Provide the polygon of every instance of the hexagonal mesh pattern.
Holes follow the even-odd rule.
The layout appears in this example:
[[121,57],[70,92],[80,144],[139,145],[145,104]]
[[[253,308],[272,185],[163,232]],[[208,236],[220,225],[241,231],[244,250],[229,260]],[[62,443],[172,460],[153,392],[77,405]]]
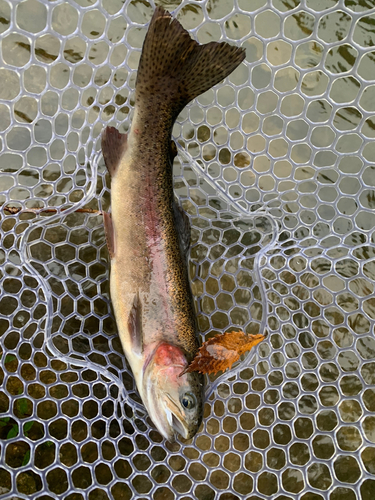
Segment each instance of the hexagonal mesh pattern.
[[[374,333],[375,225],[375,10],[373,0],[242,0],[162,1],[200,42],[225,39],[247,48],[247,59],[227,80],[194,101],[181,114],[173,132],[180,149],[175,164],[175,194],[191,219],[193,243],[190,254],[190,276],[203,338],[236,327],[254,333],[268,329],[269,339],[227,377],[210,380],[203,428],[193,440],[165,443],[144,413],[118,339],[109,300],[108,259],[101,215],[75,212],[82,206],[106,211],[110,204],[109,178],[100,155],[100,132],[109,123],[127,131],[134,102],[132,98],[140,49],[154,6],[143,0],[0,1],[1,65],[0,71],[1,187],[0,312],[1,379],[0,398],[0,498],[123,500],[133,498],[219,500],[276,498],[280,500],[370,500],[375,498],[375,345]],[[58,207],[58,213],[9,215],[6,204],[25,208]]]

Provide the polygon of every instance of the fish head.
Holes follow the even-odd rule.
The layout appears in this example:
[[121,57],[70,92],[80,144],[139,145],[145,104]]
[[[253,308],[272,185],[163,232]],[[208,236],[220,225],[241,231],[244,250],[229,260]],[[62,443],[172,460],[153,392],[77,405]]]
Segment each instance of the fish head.
[[193,437],[197,432],[202,421],[204,400],[203,395],[203,376],[196,372],[181,374],[188,364],[185,355],[179,347],[168,343],[162,343],[155,350],[145,369],[143,379],[143,401],[148,411],[150,417],[160,433],[169,441],[174,442],[176,432],[186,439]]

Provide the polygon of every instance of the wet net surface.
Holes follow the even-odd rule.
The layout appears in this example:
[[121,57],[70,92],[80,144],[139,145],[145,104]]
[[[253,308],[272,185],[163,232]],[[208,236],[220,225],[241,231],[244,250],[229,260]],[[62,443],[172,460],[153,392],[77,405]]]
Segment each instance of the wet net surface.
[[[119,342],[109,300],[108,258],[101,215],[75,212],[81,206],[108,211],[110,204],[110,180],[100,155],[100,134],[106,123],[127,131],[134,103],[132,96],[140,49],[154,7],[145,1],[93,0],[42,2],[0,0],[1,64],[0,71],[1,187],[0,312],[1,379],[0,398],[0,498],[91,500],[143,498],[158,500],[189,499],[371,500],[375,497],[375,341],[374,337],[375,217],[375,7],[371,0],[228,0],[192,2],[162,2],[200,42],[225,39],[247,48],[247,59],[226,81],[197,99],[183,111],[173,131],[180,150],[174,166],[176,196],[191,219],[192,235],[189,269],[202,338],[237,327],[253,334],[267,329],[269,338],[226,379],[210,380],[202,430],[192,440],[166,444],[144,414]],[[5,205],[27,208],[58,207],[58,214],[7,213]]]

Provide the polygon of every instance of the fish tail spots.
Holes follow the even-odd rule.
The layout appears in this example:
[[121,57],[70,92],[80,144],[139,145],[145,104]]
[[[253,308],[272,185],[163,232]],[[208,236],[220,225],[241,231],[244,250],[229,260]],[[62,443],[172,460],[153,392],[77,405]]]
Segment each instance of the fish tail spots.
[[188,102],[206,91],[226,77],[246,58],[244,49],[230,45],[224,42],[213,42],[201,45],[190,37],[189,33],[182,27],[180,23],[161,7],[157,7],[152,18],[144,43],[137,76],[136,91],[136,100],[139,102],[150,96],[156,96],[171,106],[175,119]]

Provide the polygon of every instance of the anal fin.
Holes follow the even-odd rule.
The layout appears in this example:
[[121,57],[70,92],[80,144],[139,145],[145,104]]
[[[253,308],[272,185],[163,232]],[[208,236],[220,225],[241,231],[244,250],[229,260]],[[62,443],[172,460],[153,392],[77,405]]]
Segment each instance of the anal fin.
[[139,296],[139,292],[137,292],[134,297],[133,303],[128,319],[128,327],[131,339],[133,350],[136,354],[141,354],[143,350],[143,344],[142,321],[142,304]]
[[111,259],[113,259],[115,255],[115,250],[114,231],[113,224],[111,216],[108,212],[103,212],[103,218],[105,231],[106,241],[108,249],[110,256]]
[[114,127],[107,126],[102,134],[102,138],[101,142],[102,150],[103,157],[107,168],[112,178],[114,176],[119,165],[122,157],[126,150],[127,144],[127,134],[122,134]]

